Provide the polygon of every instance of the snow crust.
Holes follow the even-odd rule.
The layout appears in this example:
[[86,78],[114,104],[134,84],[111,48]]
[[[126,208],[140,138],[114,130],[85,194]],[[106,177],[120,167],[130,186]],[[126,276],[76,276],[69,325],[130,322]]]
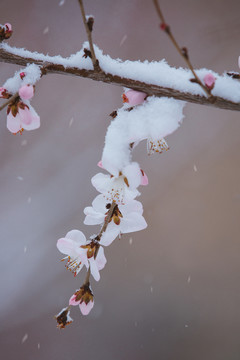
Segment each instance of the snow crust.
[[[179,91],[189,93],[196,95],[206,96],[203,90],[198,84],[188,81],[193,77],[189,69],[177,68],[169,66],[165,60],[149,62],[147,60],[143,62],[137,61],[123,61],[120,59],[113,59],[108,55],[104,55],[102,51],[95,44],[94,47],[101,69],[107,73],[137,80],[150,84],[172,88]],[[37,52],[31,52],[22,48],[11,47],[6,43],[2,43],[0,47],[13,54],[27,58],[31,58],[45,62],[50,62],[54,64],[61,64],[66,68],[71,67],[75,67],[79,69],[93,70],[93,66],[90,58],[83,58],[84,53],[83,48],[89,48],[88,42],[84,42],[81,51],[66,58],[59,55],[55,56],[44,55]],[[202,82],[204,77],[207,73],[211,73],[216,79],[215,85],[212,94],[237,103],[240,103],[240,85],[239,81],[235,80],[224,74],[221,76],[213,71],[204,68],[196,71],[197,74]]]
[[183,109],[185,102],[166,97],[158,98],[153,96],[147,98],[147,100],[142,104],[135,107],[130,111],[127,110],[128,106],[124,105],[121,109],[118,110],[116,118],[111,123],[108,128],[105,140],[105,144],[102,157],[102,164],[105,169],[109,171],[112,175],[117,176],[120,171],[131,162],[131,149],[129,144],[133,143],[137,143],[142,140],[150,138],[153,140],[161,139],[175,131],[181,123],[184,116],[183,113]]
[[[30,64],[26,67],[14,73],[16,74],[11,78],[10,78],[4,83],[3,88],[7,89],[9,93],[15,94],[14,93],[18,92],[19,88],[23,86],[24,85],[29,85],[27,84],[33,85],[40,79],[41,75],[41,70],[39,66],[34,64]],[[21,80],[20,73],[24,72],[25,76]]]

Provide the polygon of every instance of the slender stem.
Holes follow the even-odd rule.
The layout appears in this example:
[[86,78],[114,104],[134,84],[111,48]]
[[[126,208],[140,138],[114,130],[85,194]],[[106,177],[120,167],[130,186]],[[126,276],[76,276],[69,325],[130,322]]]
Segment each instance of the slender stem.
[[0,106],[0,111],[2,110],[17,98],[19,95],[20,94],[16,93],[10,97],[7,101]]
[[90,266],[89,266],[86,276],[83,286],[89,284],[90,274]]
[[165,31],[171,40],[178,52],[183,58],[187,64],[193,75],[196,81],[201,87],[204,90],[208,97],[212,97],[211,92],[201,81],[194,70],[194,69],[189,59],[189,57],[187,53],[183,52],[183,49],[181,49],[171,31],[170,26],[167,25],[159,4],[158,1],[159,0],[153,0],[156,10],[161,21],[164,26],[165,24]]
[[85,12],[82,0],[78,0],[79,2],[80,7],[83,21],[87,35],[90,48],[91,53],[91,57],[94,69],[94,70],[99,71],[100,71],[100,69],[98,61],[96,58],[96,57],[93,45],[92,36],[92,32],[91,32],[87,23]]
[[99,241],[100,240],[103,234],[106,230],[109,223],[109,221],[111,218],[113,214],[115,208],[117,204],[113,201],[106,217],[103,225],[100,231],[100,232],[97,237],[98,237]]

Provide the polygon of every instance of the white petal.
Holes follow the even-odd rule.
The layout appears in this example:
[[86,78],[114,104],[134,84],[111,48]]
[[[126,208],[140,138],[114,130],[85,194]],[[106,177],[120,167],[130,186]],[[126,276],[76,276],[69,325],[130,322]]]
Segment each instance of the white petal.
[[105,193],[106,192],[106,188],[108,188],[111,182],[110,180],[111,180],[109,175],[101,174],[103,173],[99,173],[94,176],[93,176],[91,180],[92,184],[96,189],[98,191],[101,193]]
[[98,269],[98,270],[102,270],[105,266],[107,261],[105,255],[104,256],[104,251],[103,247],[100,247],[96,258],[95,261],[97,265]]
[[129,216],[123,217],[120,224],[121,232],[124,233],[128,233],[142,230],[146,228],[147,226],[147,224],[143,216],[138,213],[130,213]]
[[95,280],[98,281],[100,280],[100,274],[98,268],[98,267],[95,260],[93,258],[93,257],[89,259],[91,273]]
[[73,240],[76,244],[77,245],[82,245],[86,244],[86,238],[82,231],[76,230],[72,230],[70,231],[66,234],[66,238]]
[[119,205],[119,209],[121,212],[123,216],[123,217],[128,215],[128,214],[132,212],[136,212],[142,214],[143,212],[143,208],[141,202],[140,202],[136,200],[133,200],[128,202],[124,205]]
[[112,223],[110,223],[107,228],[107,229],[103,234],[100,241],[100,244],[104,246],[109,246],[116,238],[120,233],[120,227],[117,226],[119,225],[112,225]]
[[64,238],[60,238],[57,242],[57,247],[60,252],[71,257],[71,258],[75,258],[77,257],[76,250],[76,246],[74,241],[70,239]]
[[104,214],[107,212],[106,206],[107,202],[105,198],[101,193],[100,195],[99,195],[93,200],[92,205],[95,211]]
[[140,185],[141,181],[141,171],[138,163],[134,162],[132,162],[132,163],[126,166],[123,170],[123,174],[127,177],[130,189],[135,189]]

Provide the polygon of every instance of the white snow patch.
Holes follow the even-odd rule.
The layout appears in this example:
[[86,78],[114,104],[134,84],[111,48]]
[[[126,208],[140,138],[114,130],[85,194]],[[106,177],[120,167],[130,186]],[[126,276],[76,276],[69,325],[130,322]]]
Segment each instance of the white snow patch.
[[[8,79],[3,85],[4,88],[8,90],[8,92],[14,94],[18,92],[20,87],[21,87],[28,84],[33,85],[40,79],[41,75],[41,71],[39,66],[34,64],[31,64],[26,66],[25,68],[18,71],[17,71],[13,77]],[[21,79],[20,75],[21,71],[25,73],[25,78]]]

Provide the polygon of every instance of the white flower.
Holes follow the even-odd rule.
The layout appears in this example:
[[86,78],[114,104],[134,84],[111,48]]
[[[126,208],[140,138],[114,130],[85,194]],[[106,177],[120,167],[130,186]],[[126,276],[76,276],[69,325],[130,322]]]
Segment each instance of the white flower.
[[169,150],[169,147],[165,139],[164,138],[157,140],[153,140],[152,138],[148,138],[147,141],[147,149],[148,155],[152,155],[154,153],[161,153],[165,150]]
[[114,201],[118,204],[123,204],[133,199],[140,194],[137,189],[137,188],[141,183],[142,178],[142,174],[141,170],[139,166],[136,162],[132,162],[132,163],[124,167],[122,171],[120,172],[118,177],[111,175],[106,175],[102,173],[96,174],[91,180],[93,185],[99,192],[103,194],[107,201],[111,202]]
[[68,259],[66,267],[71,271],[73,272],[75,276],[77,275],[84,265],[88,268],[87,252],[86,249],[82,248],[82,245],[86,245],[86,238],[84,234],[80,231],[78,230],[73,230],[67,233],[65,238],[60,238],[57,242],[57,247],[60,252],[68,256],[63,259]]
[[106,259],[104,255],[104,251],[99,242],[94,240],[90,241],[87,241],[85,235],[81,231],[77,230],[73,230],[68,232],[65,238],[62,238],[57,241],[57,247],[60,252],[67,255],[64,259],[68,259],[66,267],[75,274],[73,275],[76,276],[85,264],[87,270],[90,266],[91,273],[97,282],[100,278],[99,270],[103,269],[106,263]]
[[[142,215],[143,211],[142,204],[138,201],[132,200],[124,205],[116,205],[106,230],[102,235],[100,242],[100,244],[106,246],[110,245],[117,236],[121,234],[133,232],[142,230],[147,227],[147,223]],[[92,225],[103,224],[108,213],[111,203],[110,205],[101,193],[94,200],[91,207],[87,207],[83,210],[86,216],[84,222],[87,225]]]

